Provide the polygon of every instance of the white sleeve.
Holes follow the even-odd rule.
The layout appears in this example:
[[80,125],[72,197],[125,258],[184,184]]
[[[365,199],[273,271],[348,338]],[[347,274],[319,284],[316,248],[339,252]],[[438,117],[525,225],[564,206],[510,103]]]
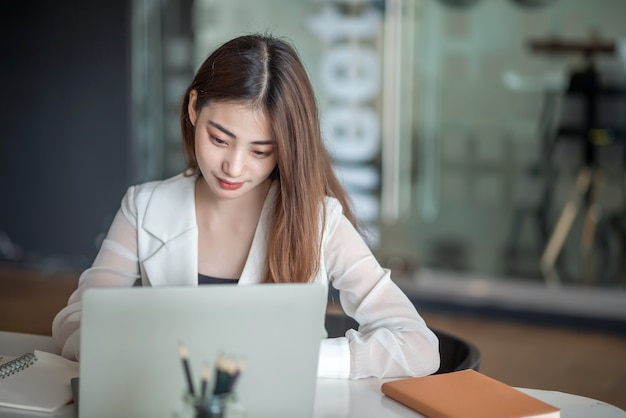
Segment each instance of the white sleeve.
[[104,241],[91,267],[86,270],[80,275],[77,288],[71,295],[66,306],[55,316],[52,326],[52,338],[60,348],[63,356],[73,360],[79,360],[80,335],[81,298],[86,289],[94,287],[108,287],[131,286],[140,276],[139,266],[137,254],[137,236],[134,220],[126,218],[133,215],[128,209],[133,189],[131,188],[125,197],[121,209],[117,212]]
[[370,377],[394,377],[421,376],[431,374],[438,369],[440,360],[437,337],[427,326],[410,300],[391,279],[390,270],[382,268],[359,234],[343,214],[336,225],[329,225],[323,251],[328,275],[333,285],[339,292],[341,305],[344,311],[359,323],[359,330],[349,330],[344,337],[323,341],[321,346],[319,376],[356,379]]

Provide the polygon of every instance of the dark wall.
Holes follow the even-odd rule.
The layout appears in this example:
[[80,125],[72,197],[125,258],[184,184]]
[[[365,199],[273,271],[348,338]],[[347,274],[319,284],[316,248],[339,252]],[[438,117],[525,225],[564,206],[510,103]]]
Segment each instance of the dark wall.
[[[131,146],[130,141],[130,2],[119,0],[95,0],[31,1],[7,0],[0,3],[0,89],[2,108],[0,115],[0,240],[6,234],[23,252],[13,255],[20,262],[81,268],[90,264],[97,251],[97,236],[106,232],[130,179]],[[0,261],[7,261],[7,252],[0,251]]]

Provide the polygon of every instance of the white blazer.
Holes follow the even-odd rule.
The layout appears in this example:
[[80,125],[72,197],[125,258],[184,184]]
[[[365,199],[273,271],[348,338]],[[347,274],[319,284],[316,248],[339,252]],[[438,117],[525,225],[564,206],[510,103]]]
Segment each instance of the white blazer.
[[[198,285],[198,266],[197,253],[198,231],[196,223],[195,202],[195,176],[189,177],[179,175],[168,180],[148,183],[130,188],[122,202],[122,211],[128,220],[135,220],[133,225],[137,229],[138,253],[142,285],[147,286],[176,285]],[[260,282],[266,254],[266,239],[270,208],[276,192],[276,185],[273,185],[265,201],[249,254],[239,281],[240,285]]]
[[[330,196],[326,201],[326,221],[321,236],[320,269],[312,280],[328,288],[330,282],[340,292],[340,301],[345,312],[360,322],[359,330],[349,330],[344,337],[321,340],[318,376],[343,378],[413,376],[429,374],[437,370],[439,363],[438,342],[436,336],[429,330],[411,302],[391,279],[389,270],[381,267],[361,237],[344,215],[340,203]],[[52,333],[67,358],[79,357],[80,297],[87,288],[97,286],[131,286],[137,279],[145,286],[198,285],[197,241],[198,237],[195,208],[195,176],[178,175],[167,180],[150,182],[130,187],[124,197],[120,209],[93,265],[80,276],[78,288],[69,299],[68,304],[54,319]],[[266,255],[266,245],[272,205],[275,198],[277,185],[273,184],[268,193],[245,265],[238,284],[242,285],[260,283]],[[129,251],[123,243],[128,241],[128,236],[136,239],[136,252]],[[125,240],[120,239],[118,231],[124,229],[124,224],[126,229]]]

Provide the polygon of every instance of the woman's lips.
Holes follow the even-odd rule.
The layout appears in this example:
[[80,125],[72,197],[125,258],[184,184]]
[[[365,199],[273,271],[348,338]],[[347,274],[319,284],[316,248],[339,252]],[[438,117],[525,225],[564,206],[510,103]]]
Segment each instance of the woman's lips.
[[221,179],[217,179],[221,187],[227,190],[235,190],[240,188],[243,184],[243,182],[232,183]]

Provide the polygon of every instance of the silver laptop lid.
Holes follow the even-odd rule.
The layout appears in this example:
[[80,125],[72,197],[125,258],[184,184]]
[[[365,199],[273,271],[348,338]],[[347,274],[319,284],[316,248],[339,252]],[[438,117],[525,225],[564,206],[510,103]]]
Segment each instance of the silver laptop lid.
[[323,334],[326,289],[322,285],[306,284],[264,284],[249,286],[219,285],[197,287],[89,289],[83,296],[81,339],[79,416],[83,418],[112,417],[173,417],[175,411],[181,404],[187,385],[179,353],[179,344],[183,343],[187,349],[194,383],[199,387],[201,366],[205,363],[214,364],[219,354],[245,358],[246,368],[237,381],[235,392],[248,417],[310,417],[313,412],[319,344]]

